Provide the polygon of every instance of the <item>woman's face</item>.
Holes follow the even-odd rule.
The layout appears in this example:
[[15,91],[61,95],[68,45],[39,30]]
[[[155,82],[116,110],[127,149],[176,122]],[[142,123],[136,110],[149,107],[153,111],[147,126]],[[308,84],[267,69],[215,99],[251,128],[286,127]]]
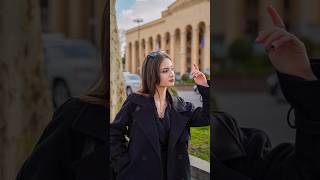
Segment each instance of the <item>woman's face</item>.
[[173,65],[170,59],[166,58],[161,62],[160,67],[160,82],[159,86],[162,87],[170,87],[174,86],[175,78],[174,70]]

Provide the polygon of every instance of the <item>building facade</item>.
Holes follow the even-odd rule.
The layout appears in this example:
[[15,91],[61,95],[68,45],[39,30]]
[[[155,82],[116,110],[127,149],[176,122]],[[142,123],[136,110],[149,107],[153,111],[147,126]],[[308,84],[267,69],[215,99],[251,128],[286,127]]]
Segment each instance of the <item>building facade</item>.
[[66,38],[77,39],[85,39],[91,42],[97,46],[101,45],[100,44],[100,37],[101,21],[103,10],[104,5],[107,1],[103,0],[42,0],[40,1],[41,9],[41,16],[42,28],[43,32],[50,33],[58,33],[63,34]]
[[271,28],[271,21],[266,11],[267,5],[272,5],[279,12],[285,23],[287,29],[297,35],[307,37],[319,42],[320,40],[320,36],[316,33],[320,31],[320,13],[319,9],[320,5],[320,0],[222,0],[220,1],[214,1],[212,10],[213,18],[213,32],[212,37],[216,43],[222,43],[227,46],[231,44],[234,40],[242,37],[254,40],[260,30]]
[[170,56],[173,62],[177,74],[181,75],[190,73],[191,69],[193,63],[197,64],[201,70],[209,74],[210,62],[210,0],[177,0],[169,6],[162,13],[161,18],[126,31],[125,66],[125,70],[134,73],[139,74],[145,57],[150,51],[161,50],[166,51]]

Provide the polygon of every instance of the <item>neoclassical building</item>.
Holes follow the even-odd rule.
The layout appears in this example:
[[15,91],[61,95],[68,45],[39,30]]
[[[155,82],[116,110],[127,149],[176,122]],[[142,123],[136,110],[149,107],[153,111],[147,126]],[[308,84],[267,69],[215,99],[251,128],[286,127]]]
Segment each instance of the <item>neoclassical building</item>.
[[40,0],[41,13],[41,17],[42,31],[48,33],[59,33],[63,34],[66,38],[85,39],[90,41],[98,47],[100,46],[100,37],[101,21],[103,10],[104,5],[107,1],[103,0],[46,0]]
[[210,66],[210,0],[177,0],[169,6],[162,13],[161,18],[126,31],[125,70],[133,73],[140,74],[140,69],[145,57],[149,52],[157,50],[165,50],[172,58],[176,73],[182,75],[190,72],[192,63],[195,63],[199,66],[200,70],[208,73]]
[[319,9],[320,5],[320,0],[222,0],[218,1],[214,1],[212,10],[213,18],[213,32],[212,37],[216,43],[222,43],[228,46],[236,39],[240,37],[247,36],[246,38],[254,39],[259,31],[265,29],[270,28],[271,24],[271,21],[267,14],[266,9],[267,5],[271,5],[277,9],[286,24],[287,29],[297,35],[303,35],[319,42],[320,40],[318,33],[320,30],[320,13]]

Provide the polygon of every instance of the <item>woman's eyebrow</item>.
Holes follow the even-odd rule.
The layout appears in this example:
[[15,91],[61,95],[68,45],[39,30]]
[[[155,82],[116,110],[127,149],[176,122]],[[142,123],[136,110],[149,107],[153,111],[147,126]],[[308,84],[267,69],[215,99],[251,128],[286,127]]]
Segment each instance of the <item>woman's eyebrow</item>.
[[170,68],[168,67],[164,67],[166,68],[161,68],[161,70],[165,70]]
[[165,69],[168,68],[167,69],[175,67],[173,65],[171,66],[167,67],[169,66],[165,67],[161,68],[163,69]]
[[160,68],[163,70],[173,68],[173,66],[172,67],[168,67]]

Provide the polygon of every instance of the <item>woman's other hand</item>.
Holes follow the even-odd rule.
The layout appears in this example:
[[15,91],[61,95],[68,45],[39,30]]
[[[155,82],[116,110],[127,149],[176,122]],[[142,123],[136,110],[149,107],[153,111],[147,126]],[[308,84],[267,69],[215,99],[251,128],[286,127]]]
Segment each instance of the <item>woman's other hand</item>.
[[301,77],[308,80],[317,80],[316,76],[313,74],[308,57],[305,46],[296,36],[286,31],[283,21],[277,12],[272,6],[268,6],[267,10],[268,14],[272,20],[273,27],[271,30],[259,32],[256,42],[262,44],[266,50],[266,51],[273,66],[280,72]]
[[197,85],[206,86],[204,87],[209,87],[205,74],[200,71],[199,70],[198,66],[195,64],[193,64],[191,73],[194,80]]

